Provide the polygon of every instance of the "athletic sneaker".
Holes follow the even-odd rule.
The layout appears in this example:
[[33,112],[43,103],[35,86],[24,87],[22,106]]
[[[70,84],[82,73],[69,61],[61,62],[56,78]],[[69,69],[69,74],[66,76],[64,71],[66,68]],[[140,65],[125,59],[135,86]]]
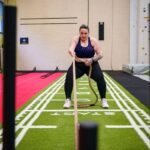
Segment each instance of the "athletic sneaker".
[[71,107],[71,100],[70,99],[66,99],[65,104],[62,106],[66,109],[67,109]]
[[102,107],[106,109],[110,108],[109,107],[109,106],[106,99],[104,97],[101,102],[102,103]]

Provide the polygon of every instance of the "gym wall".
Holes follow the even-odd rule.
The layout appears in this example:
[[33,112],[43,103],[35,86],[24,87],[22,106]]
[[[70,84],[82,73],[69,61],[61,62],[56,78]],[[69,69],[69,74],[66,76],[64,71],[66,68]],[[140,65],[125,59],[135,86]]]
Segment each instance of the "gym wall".
[[[17,23],[18,27],[17,36],[17,70],[32,70],[35,66],[37,70],[53,70],[57,67],[61,70],[67,70],[72,60],[68,53],[69,42],[73,36],[78,34],[78,29],[81,24],[89,24],[90,30],[90,35],[98,39],[99,37],[99,30],[98,28],[99,22],[104,22],[104,40],[99,41],[101,46],[103,50],[104,58],[99,62],[103,70],[121,70],[123,64],[129,63],[129,34],[130,26],[129,28],[130,14],[130,0],[76,0],[35,0],[30,1],[28,0],[17,0],[16,2],[18,9],[18,18]],[[20,38],[24,38],[25,42],[20,43]],[[26,38],[28,39],[28,43],[26,43]]]
[[150,45],[149,47],[150,39],[150,35],[149,37],[150,32],[149,25],[150,21],[149,17],[149,8],[150,0],[130,0],[130,64],[136,64],[149,65],[150,55]]
[[101,65],[103,69],[108,70],[121,70],[123,64],[129,63],[129,35],[129,28],[130,28],[129,24],[130,10],[129,12],[130,4],[130,0],[91,0],[90,2],[89,25],[91,29],[91,33],[94,37],[98,38],[98,22],[104,22],[105,33],[104,34],[104,41],[100,41],[100,44],[103,50],[104,57],[100,62]]
[[137,23],[138,27],[138,39],[137,37],[138,49],[137,62],[140,64],[149,64],[150,62],[150,48],[149,46],[150,40],[149,33],[150,35],[149,22],[150,22],[149,17],[149,11],[150,11],[148,7],[148,4],[150,4],[150,0],[139,0],[138,3],[138,14],[137,19],[138,25]]

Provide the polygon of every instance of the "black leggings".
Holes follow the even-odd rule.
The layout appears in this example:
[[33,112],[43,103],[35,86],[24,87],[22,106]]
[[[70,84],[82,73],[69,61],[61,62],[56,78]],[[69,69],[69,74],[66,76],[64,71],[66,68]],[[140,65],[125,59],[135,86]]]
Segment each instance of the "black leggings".
[[[94,62],[92,65],[92,67],[91,78],[96,81],[98,88],[101,99],[106,97],[106,82],[105,82],[103,74],[99,65],[98,62]],[[73,87],[73,66],[71,63],[71,66],[69,68],[67,72],[64,88],[65,88],[65,92],[66,98],[67,98],[71,99],[71,95]],[[84,74],[88,75],[89,73],[89,68],[91,68],[87,66],[86,67],[84,63],[75,62],[76,68],[76,78],[78,78],[84,75]]]

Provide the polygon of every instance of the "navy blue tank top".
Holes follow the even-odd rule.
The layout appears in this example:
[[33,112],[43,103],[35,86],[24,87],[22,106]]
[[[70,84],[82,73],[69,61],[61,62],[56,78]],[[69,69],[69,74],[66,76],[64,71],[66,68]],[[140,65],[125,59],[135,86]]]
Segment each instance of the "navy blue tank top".
[[76,56],[80,58],[90,58],[94,56],[95,52],[93,46],[92,47],[90,39],[88,36],[88,46],[86,47],[81,46],[80,39],[80,37],[78,43],[75,49]]

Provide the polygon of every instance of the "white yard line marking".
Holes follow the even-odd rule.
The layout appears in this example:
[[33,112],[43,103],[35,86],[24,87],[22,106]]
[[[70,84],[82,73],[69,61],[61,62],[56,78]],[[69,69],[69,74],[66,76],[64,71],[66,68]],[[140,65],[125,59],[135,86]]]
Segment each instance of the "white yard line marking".
[[61,115],[57,112],[54,113],[50,115],[55,116]]
[[87,98],[83,99],[84,98],[80,99],[79,97],[78,101],[81,102],[90,102],[92,100],[89,99],[85,99]]
[[115,115],[115,112],[104,112],[105,115]]
[[57,102],[61,101],[65,101],[65,99],[53,99],[50,101],[54,102],[52,101],[57,101]]
[[77,85],[81,86],[79,85],[84,85],[88,86],[90,84],[86,83],[80,83]]
[[[61,115],[68,116],[73,116],[74,115],[74,111],[70,112],[56,112],[52,114],[49,115],[54,116],[63,116]],[[96,112],[91,112],[93,113],[89,112],[78,112],[79,115],[102,115],[100,113]],[[107,113],[107,115],[108,115],[108,114]]]
[[[89,92],[77,92],[78,95],[84,95],[88,94],[88,95],[92,93]],[[59,92],[55,95],[64,95],[64,92]]]
[[78,90],[88,90],[88,87],[80,87],[82,88],[78,88]]
[[64,112],[64,115],[69,116],[73,116],[74,114],[74,112]]
[[64,95],[64,92],[59,92],[55,95]]
[[[135,111],[139,111],[137,110],[127,110],[113,109],[78,109],[78,112],[119,112],[128,111],[126,112]],[[35,110],[26,110],[29,111],[39,112],[37,111],[46,112],[72,112],[75,110],[71,109],[50,109],[52,110],[47,109],[46,111],[46,109],[42,110],[39,109]]]
[[[85,98],[84,98],[78,98],[78,101],[81,102],[88,102],[92,100]],[[51,100],[52,101],[59,101],[57,102],[61,101],[65,101],[65,98],[61,99],[57,98],[59,99],[56,98]],[[114,99],[107,99],[107,101],[113,101],[114,103]],[[124,101],[128,101],[129,100],[123,99]],[[61,93],[62,95],[66,93]],[[101,99],[98,99],[99,102]],[[117,100],[120,101],[120,99]],[[57,95],[57,94],[56,93],[56,95]],[[144,115],[143,114],[143,116],[144,116]],[[149,119],[148,118],[148,120],[149,120]]]
[[[50,92],[52,93],[49,99],[45,101],[44,106],[43,104],[41,108],[40,106],[40,110],[42,110],[44,110],[49,103],[53,97],[59,90],[63,85],[63,82],[61,82],[61,84],[57,86],[54,87],[56,88],[52,88],[54,89]],[[18,145],[25,135],[28,130],[28,127],[27,128],[23,128],[21,132],[19,134],[16,139],[16,147]],[[28,125],[26,126],[31,126],[36,119],[40,116],[41,112],[42,111],[38,111],[40,112],[37,112],[27,124]]]
[[[109,128],[115,128],[119,129],[120,128],[134,128],[135,126],[129,125],[107,125],[104,127]],[[136,126],[137,128],[144,128],[144,126]],[[150,129],[150,126],[148,126],[149,127]]]
[[81,115],[85,115],[89,114],[89,112],[80,112]]
[[88,81],[86,80],[80,80],[79,83],[86,82],[84,83],[88,83]]
[[[91,100],[84,98],[86,99],[81,98],[83,99],[78,99],[79,102],[87,102],[91,101]],[[65,99],[53,99],[50,101],[65,101]]]
[[122,105],[118,100],[117,102],[117,96],[116,98],[115,94],[119,97],[117,93],[114,89],[111,84],[113,83],[111,81],[106,75],[107,83],[109,86],[107,88],[110,92],[112,97],[113,97],[115,101],[118,106],[123,112],[131,124],[132,125],[139,136],[147,146],[149,149],[150,147],[150,140],[149,139],[142,130],[139,129],[141,128],[138,128],[136,123],[130,114],[126,111],[124,111],[124,109]]
[[[114,101],[114,99],[107,99],[107,101]],[[128,100],[127,99],[123,99],[123,100],[128,102]],[[120,101],[120,99],[117,100]]]
[[95,112],[91,115],[95,115],[93,116],[98,115],[102,115],[100,114],[101,113]]
[[44,125],[33,125],[35,126],[31,125],[33,126],[20,126],[20,128],[24,128],[33,129],[56,129],[58,127],[55,125],[46,125],[48,126]]

